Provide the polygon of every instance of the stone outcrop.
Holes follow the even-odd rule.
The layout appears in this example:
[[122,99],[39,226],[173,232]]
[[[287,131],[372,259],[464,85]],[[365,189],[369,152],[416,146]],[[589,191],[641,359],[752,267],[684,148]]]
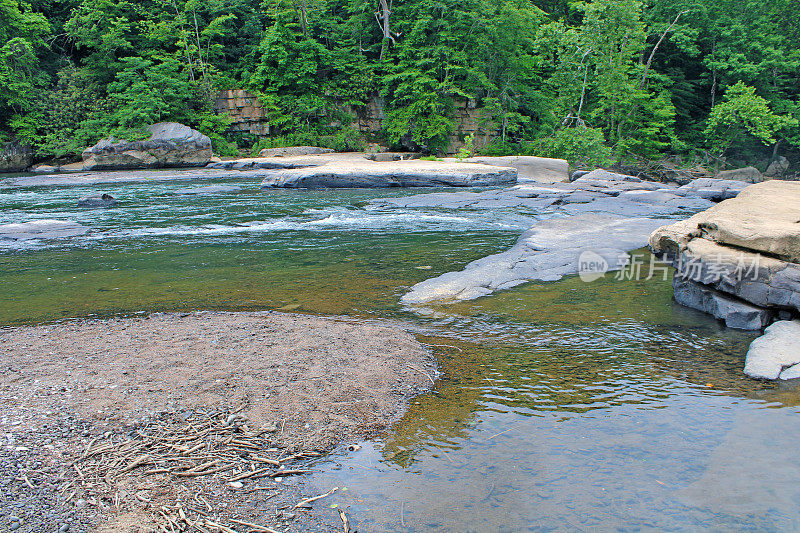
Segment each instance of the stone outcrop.
[[259,158],[282,157],[290,157],[310,155],[315,155],[333,153],[333,149],[311,146],[295,146],[291,147],[269,148],[259,151]]
[[721,171],[715,177],[716,179],[727,180],[735,180],[750,183],[758,183],[764,180],[764,178],[760,171],[753,166],[743,167],[743,168]]
[[72,237],[82,235],[88,232],[89,228],[75,222],[69,221],[45,219],[21,223],[16,223],[0,225],[0,240],[4,239],[16,241],[39,239],[52,239]]
[[780,321],[776,322],[765,330],[764,335],[754,340],[751,344],[747,354],[744,371],[746,375],[756,378],[769,379],[793,379],[800,378],[800,320]]
[[735,197],[750,184],[736,180],[725,180],[713,178],[698,178],[678,188],[677,194],[695,195],[713,201],[718,202]]
[[0,172],[22,172],[32,165],[32,152],[29,146],[23,145],[13,142],[0,143]]
[[451,163],[419,160],[390,162],[375,162],[364,159],[350,161],[336,160],[322,166],[284,170],[264,179],[261,188],[356,188],[401,187],[450,186],[463,187],[500,185],[517,182],[517,170],[513,168],[496,167],[469,163]]
[[83,170],[145,169],[150,168],[185,167],[199,167],[208,164],[212,156],[212,147],[210,138],[182,124],[166,122],[149,126],[150,137],[146,140],[138,141],[115,140],[114,138],[104,139],[83,152]]
[[[800,182],[768,181],[747,187],[735,198],[724,201],[684,221],[660,228],[650,236],[650,246],[654,253],[668,255],[676,268],[676,300],[711,313],[731,326],[746,329],[761,329],[773,316],[790,317],[800,313]],[[760,315],[752,315],[743,305],[760,309]]]

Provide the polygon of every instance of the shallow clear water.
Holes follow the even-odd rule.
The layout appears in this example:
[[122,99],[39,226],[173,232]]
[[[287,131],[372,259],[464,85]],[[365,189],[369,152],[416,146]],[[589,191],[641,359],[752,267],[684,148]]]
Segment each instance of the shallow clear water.
[[[403,320],[436,350],[443,374],[434,391],[415,400],[406,416],[387,435],[321,466],[311,481],[324,491],[335,485],[345,488],[317,507],[344,506],[358,531],[741,530],[800,530],[800,463],[796,458],[800,395],[793,385],[765,383],[744,378],[741,370],[751,335],[724,329],[708,317],[672,304],[670,282],[600,280],[588,285],[575,278],[553,283],[531,284],[471,302],[416,312],[399,307],[398,298],[409,285],[508,247],[525,228],[548,213],[511,211],[365,210],[365,202],[374,197],[414,194],[420,190],[259,191],[255,182],[228,180],[247,189],[238,195],[183,197],[172,194],[187,183],[145,183],[96,187],[0,189],[0,223],[46,218],[73,219],[93,228],[87,236],[59,241],[5,244],[0,253],[0,326],[80,316],[190,309],[280,309]],[[75,200],[94,191],[109,192],[123,201],[119,209],[77,210]],[[333,525],[339,517],[328,510]]]

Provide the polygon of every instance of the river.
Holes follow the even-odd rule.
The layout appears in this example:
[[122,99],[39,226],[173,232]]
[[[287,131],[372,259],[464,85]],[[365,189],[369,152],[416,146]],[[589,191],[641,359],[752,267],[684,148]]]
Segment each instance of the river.
[[[413,283],[462,267],[470,261],[508,248],[530,224],[553,213],[513,210],[369,209],[370,198],[428,192],[415,190],[260,191],[257,181],[231,178],[202,183],[239,185],[245,190],[234,195],[184,196],[174,194],[186,182],[146,182],[95,186],[0,188],[0,224],[46,218],[74,220],[92,228],[87,235],[58,241],[0,242],[0,325],[6,326],[76,317],[199,309],[270,309],[401,321],[435,349],[443,373],[433,391],[416,399],[403,419],[383,436],[321,463],[310,482],[326,490],[334,484],[342,488],[325,503],[345,507],[358,531],[487,531],[800,530],[800,465],[795,448],[800,441],[799,394],[794,385],[753,381],[742,374],[745,352],[754,335],[725,329],[712,319],[672,303],[669,280],[618,280],[612,275],[588,284],[575,277],[552,283],[532,283],[474,301],[417,310],[400,307],[399,298]],[[79,196],[108,191],[121,201],[119,208],[89,210],[75,208]]]

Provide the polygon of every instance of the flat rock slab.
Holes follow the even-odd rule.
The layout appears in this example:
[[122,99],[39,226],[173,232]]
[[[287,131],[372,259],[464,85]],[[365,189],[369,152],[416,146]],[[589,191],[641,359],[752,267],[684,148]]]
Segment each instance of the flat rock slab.
[[480,259],[469,264],[461,272],[450,272],[414,285],[400,300],[407,305],[418,305],[433,302],[445,303],[473,299],[488,295],[496,291],[513,287],[533,280],[554,281],[579,272],[581,254],[589,251],[606,262],[609,271],[624,267],[623,255],[627,252],[644,246],[650,233],[662,223],[658,219],[617,217],[608,215],[588,214],[572,217],[551,219],[539,223],[524,233],[510,250]]
[[549,209],[567,214],[603,213],[607,214],[634,217],[667,216],[701,210],[712,206],[714,202],[688,194],[676,195],[677,187],[642,181],[634,177],[618,175],[622,179],[613,179],[613,175],[607,173],[598,177],[587,176],[570,183],[535,184],[527,183],[504,189],[475,192],[441,192],[395,198],[385,198],[372,200],[369,205],[372,209],[389,208],[432,208],[455,209],[512,208],[517,207],[535,210]]
[[211,186],[207,186],[190,188],[183,188],[175,190],[173,194],[180,195],[205,195],[228,194],[241,192],[242,188],[237,186],[209,185]]
[[452,163],[416,160],[389,162],[362,161],[335,161],[319,167],[286,170],[265,178],[261,184],[262,188],[355,188],[452,186],[461,187],[486,186],[515,183],[517,178],[517,169],[466,163]]
[[792,379],[800,377],[800,350],[800,320],[792,321],[777,321],[765,330],[764,335],[754,340],[751,344],[747,354],[744,373],[750,377],[766,379]]
[[45,219],[22,223],[16,223],[0,225],[0,240],[4,239],[18,241],[22,240],[67,238],[82,235],[87,233],[91,229],[75,222],[69,221]]
[[323,159],[319,159],[295,157],[274,157],[264,158],[261,157],[257,158],[246,158],[209,163],[206,168],[211,169],[226,170],[272,169],[277,170],[312,167],[324,165],[327,161]]
[[241,171],[220,170],[205,168],[192,169],[109,171],[74,172],[63,174],[24,176],[4,179],[0,180],[0,188],[46,187],[51,186],[90,186],[100,184],[107,184],[141,182],[198,181],[224,179],[245,179],[260,180],[274,172],[274,170],[260,169]]
[[569,181],[569,166],[567,160],[529,156],[503,156],[499,157],[479,156],[465,159],[465,162],[495,166],[516,168],[518,172],[518,182],[556,183]]

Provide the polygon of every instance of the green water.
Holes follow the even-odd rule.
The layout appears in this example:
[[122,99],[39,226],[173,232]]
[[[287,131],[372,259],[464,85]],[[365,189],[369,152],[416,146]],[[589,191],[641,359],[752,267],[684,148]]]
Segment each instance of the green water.
[[[742,374],[744,355],[754,335],[725,329],[708,317],[673,304],[668,280],[619,281],[610,276],[587,285],[574,277],[559,282],[530,284],[474,301],[416,311],[402,308],[397,300],[410,285],[511,246],[523,229],[553,213],[419,209],[378,211],[368,207],[369,198],[416,193],[420,191],[259,191],[255,182],[223,180],[246,188],[240,195],[189,198],[173,195],[180,183],[147,183],[94,187],[0,189],[0,223],[46,218],[73,219],[92,228],[88,235],[67,240],[0,244],[0,325],[45,322],[69,317],[196,309],[278,309],[400,320],[435,348],[443,375],[432,392],[417,399],[393,430],[359,450],[320,464],[310,480],[324,492],[334,485],[345,487],[319,507],[319,513],[338,531],[338,515],[327,505],[345,506],[357,531],[487,531],[800,530],[800,463],[796,458],[800,396],[794,385],[752,381]],[[94,191],[109,192],[123,201],[118,209],[81,211],[73,207],[77,198]]]

